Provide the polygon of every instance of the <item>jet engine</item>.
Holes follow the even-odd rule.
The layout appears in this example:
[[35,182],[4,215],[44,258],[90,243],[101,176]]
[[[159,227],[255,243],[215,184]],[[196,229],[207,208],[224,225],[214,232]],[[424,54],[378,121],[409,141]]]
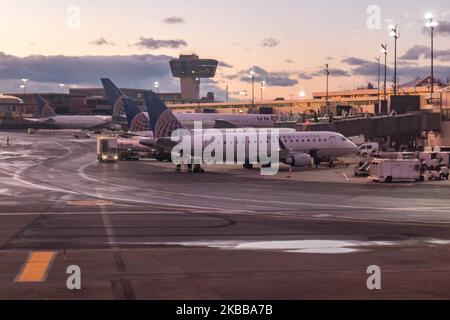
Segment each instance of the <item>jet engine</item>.
[[293,167],[297,167],[297,168],[310,166],[311,164],[312,158],[310,155],[303,153],[299,154],[295,154],[290,156],[286,159],[285,164],[289,165]]

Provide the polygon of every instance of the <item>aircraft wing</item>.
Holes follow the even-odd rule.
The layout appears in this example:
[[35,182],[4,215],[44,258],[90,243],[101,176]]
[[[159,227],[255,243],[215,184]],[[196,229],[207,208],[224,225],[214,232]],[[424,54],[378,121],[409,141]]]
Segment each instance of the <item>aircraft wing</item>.
[[167,150],[171,151],[178,143],[177,142],[173,142],[171,139],[167,138],[160,138],[155,141],[155,146],[159,149],[163,150]]
[[121,133],[120,132],[119,137],[127,139],[134,137],[145,137],[144,135],[133,133],[127,132],[123,132],[125,133]]

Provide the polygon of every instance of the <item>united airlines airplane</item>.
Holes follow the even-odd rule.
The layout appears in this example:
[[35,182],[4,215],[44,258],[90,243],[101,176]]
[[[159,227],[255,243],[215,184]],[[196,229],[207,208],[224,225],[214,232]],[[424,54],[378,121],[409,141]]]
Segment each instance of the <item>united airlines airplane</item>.
[[98,116],[96,115],[92,116],[70,115],[57,115],[46,100],[39,95],[35,95],[36,103],[37,101],[38,110],[35,116],[36,120],[33,122],[40,124],[42,124],[47,127],[51,127],[57,129],[78,129],[76,130],[85,129],[112,128],[112,116]]
[[[323,159],[334,159],[342,156],[354,154],[357,150],[357,146],[342,135],[334,132],[292,132],[280,131],[277,139],[279,158],[280,162],[295,167],[305,167],[311,164],[312,157]],[[157,94],[153,92],[145,93],[145,101],[150,118],[149,123],[154,135],[154,146],[164,152],[172,151],[174,144],[172,141],[172,135],[175,130],[185,129],[181,123],[167,107]],[[233,158],[242,159],[244,158],[246,162],[245,167],[252,167],[249,162],[250,139],[243,139],[245,142],[245,148],[238,148],[234,136],[232,141],[228,141],[224,131],[216,130],[214,134],[201,132],[203,142],[223,141],[225,150],[224,154],[234,153]],[[251,138],[263,143],[267,142],[266,150],[273,151],[273,141],[274,137],[272,135],[262,136],[263,131],[256,130],[256,136]],[[208,147],[206,143],[202,143],[202,152]],[[237,154],[245,151],[245,155]]]
[[[237,128],[241,127],[264,128],[270,128],[274,126],[278,119],[277,115],[246,114],[238,115],[233,114],[203,113],[174,113],[174,115],[185,127],[193,129],[194,123],[201,121],[205,129],[210,128]],[[113,110],[113,116],[117,117],[121,116],[124,111],[124,99],[128,98],[110,79],[102,78],[101,80],[109,101]],[[142,131],[150,131],[148,127],[142,127],[138,128]],[[148,121],[145,121],[147,126]]]

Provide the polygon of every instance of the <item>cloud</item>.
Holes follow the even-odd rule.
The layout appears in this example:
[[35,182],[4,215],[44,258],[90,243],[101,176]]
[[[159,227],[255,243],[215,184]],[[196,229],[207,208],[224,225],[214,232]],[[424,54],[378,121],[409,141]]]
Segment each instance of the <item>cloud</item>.
[[[435,28],[436,35],[446,36],[450,36],[450,22],[448,21],[439,21],[439,25]],[[423,31],[425,34],[429,34],[430,30],[429,32],[428,28],[424,27],[423,30]]]
[[[378,62],[374,60],[375,61],[368,61],[370,60],[363,59],[356,57],[347,57],[342,60],[342,63],[351,66],[352,68],[350,72],[352,75],[357,76],[373,77],[377,77],[378,73]],[[391,71],[388,67],[388,73],[391,73]]]
[[254,71],[256,75],[256,81],[265,81],[267,85],[271,86],[280,87],[289,87],[298,84],[298,80],[293,78],[292,77],[293,73],[284,71],[269,72],[262,68],[258,66],[253,66],[253,67],[245,70],[241,70],[236,76],[228,76],[230,80],[238,79],[242,82],[251,83],[253,79],[249,76],[251,71]]
[[286,59],[285,62],[291,64],[296,63],[294,61],[290,59]]
[[416,45],[407,50],[407,51],[404,55],[399,58],[402,60],[416,60],[420,59],[427,54],[429,54],[430,50],[427,46],[420,45]]
[[223,61],[220,61],[219,63],[219,67],[228,68],[233,68],[233,65],[227,63]]
[[363,65],[367,63],[367,60],[353,57],[347,57],[342,60],[342,63],[352,66],[359,66]]
[[135,45],[136,46],[142,48],[153,50],[156,50],[162,48],[179,48],[187,46],[187,42],[183,40],[178,39],[168,40],[160,40],[152,38],[150,38],[140,37],[139,43],[138,41]]
[[350,72],[347,71],[342,69],[336,68],[331,68],[330,71],[331,76],[338,77],[349,77],[351,76]]
[[[343,59],[343,63],[345,63],[352,66],[351,73],[352,75],[366,77],[374,79],[378,76],[378,62],[366,60],[354,57]],[[400,83],[402,83],[413,80],[414,78],[426,76],[430,74],[430,66],[418,66],[413,64],[403,63],[399,63],[398,74],[400,79]],[[450,76],[450,67],[442,65],[435,65],[435,71],[436,77],[445,80]],[[387,67],[387,78],[389,83],[391,83],[394,71],[392,67]],[[410,52],[410,57],[421,51],[420,47],[416,52]],[[382,78],[384,75],[384,66],[382,66]]]
[[89,43],[90,45],[103,46],[113,46],[116,44],[107,40],[103,37],[100,37],[100,38],[96,40]]
[[2,91],[8,90],[17,91],[17,81],[22,78],[29,78],[33,83],[31,90],[45,90],[49,87],[54,87],[56,83],[64,83],[69,85],[88,86],[100,86],[99,78],[108,77],[125,87],[132,87],[147,88],[154,81],[159,81],[164,88],[179,90],[177,82],[171,75],[169,64],[172,57],[164,55],[148,55],[108,56],[66,56],[62,55],[52,56],[35,55],[24,57],[18,57],[0,52],[0,87]]
[[[310,80],[316,77],[324,76],[324,72],[320,70],[312,72],[301,72],[297,75],[300,80]],[[352,75],[347,71],[342,69],[336,68],[331,68],[329,69],[330,73],[330,76],[335,77],[348,77]]]
[[262,47],[275,47],[279,45],[280,41],[280,40],[273,38],[267,38],[263,40],[261,44]]
[[[431,51],[430,47],[420,45],[416,45],[409,49],[407,51],[404,55],[399,58],[402,60],[418,60],[423,58],[426,59],[430,59],[431,57]],[[448,50],[435,50],[434,53],[434,57],[436,60],[445,61],[450,61],[450,49],[446,49]]]
[[173,16],[171,17],[169,17],[163,20],[163,23],[168,24],[181,24],[186,23],[185,19],[181,17]]

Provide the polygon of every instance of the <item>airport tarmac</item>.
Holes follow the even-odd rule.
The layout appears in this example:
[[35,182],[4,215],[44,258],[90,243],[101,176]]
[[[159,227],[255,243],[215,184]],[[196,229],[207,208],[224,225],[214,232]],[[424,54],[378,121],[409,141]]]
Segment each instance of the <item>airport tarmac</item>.
[[[352,176],[353,166],[346,167],[296,170],[288,179],[288,168],[284,167],[276,177],[262,177],[257,170],[246,170],[237,166],[208,167],[205,174],[176,173],[172,164],[148,161],[99,164],[96,160],[95,140],[75,140],[70,135],[10,133],[0,133],[0,299],[404,299],[450,299],[450,182],[405,183],[385,185]],[[382,272],[382,289],[372,291],[367,288],[367,267],[378,265]],[[80,266],[82,291],[69,291],[66,285],[68,266]],[[11,145],[5,147],[4,136],[10,136]]]

